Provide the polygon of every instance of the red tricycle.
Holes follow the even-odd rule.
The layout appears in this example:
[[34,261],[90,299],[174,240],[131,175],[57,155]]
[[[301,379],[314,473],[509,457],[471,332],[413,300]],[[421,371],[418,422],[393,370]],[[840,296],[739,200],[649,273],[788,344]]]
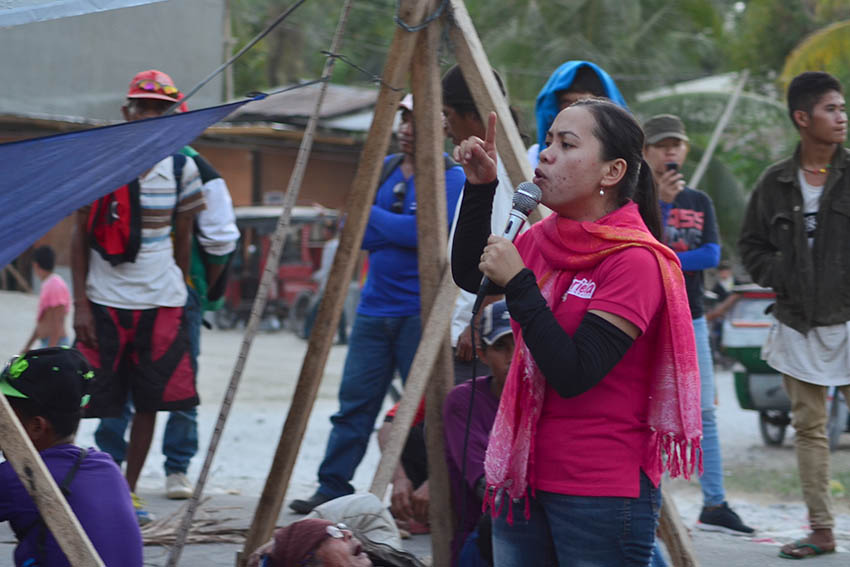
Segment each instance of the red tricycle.
[[[288,231],[274,283],[271,287],[263,316],[262,329],[277,330],[284,326],[294,330],[301,328],[318,286],[312,276],[319,266],[323,245],[337,224],[338,212],[318,206],[297,206],[292,209]],[[281,206],[244,206],[235,208],[236,219],[241,235],[230,269],[230,276],[225,293],[225,303],[215,314],[215,325],[221,329],[230,329],[247,322],[259,285],[275,228],[282,210]]]

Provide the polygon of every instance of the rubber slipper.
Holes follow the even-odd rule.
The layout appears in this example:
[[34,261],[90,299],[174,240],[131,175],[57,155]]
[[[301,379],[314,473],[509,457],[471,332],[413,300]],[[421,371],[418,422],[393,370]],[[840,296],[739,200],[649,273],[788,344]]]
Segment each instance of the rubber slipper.
[[780,550],[779,557],[781,558],[798,560],[836,552],[834,548],[825,550],[816,545],[804,540],[799,540],[792,543],[792,550],[796,551],[808,548],[814,552],[801,555],[793,555]]

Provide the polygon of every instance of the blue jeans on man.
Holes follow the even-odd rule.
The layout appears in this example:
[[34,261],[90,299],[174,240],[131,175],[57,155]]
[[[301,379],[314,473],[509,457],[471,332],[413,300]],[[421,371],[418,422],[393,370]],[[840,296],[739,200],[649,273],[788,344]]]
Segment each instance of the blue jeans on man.
[[349,346],[339,392],[340,410],[330,418],[333,426],[328,442],[324,459],[319,468],[320,493],[324,496],[334,498],[354,492],[350,482],[365,452],[384,398],[395,371],[399,370],[402,380],[406,379],[421,337],[421,320],[419,315],[400,317],[374,317],[357,313],[349,338]]
[[722,459],[720,448],[715,407],[715,383],[713,361],[706,318],[702,316],[693,320],[694,331],[696,342],[700,380],[701,407],[703,430],[703,438],[701,443],[703,464],[703,473],[700,479],[704,506],[720,506],[725,500]]
[[[197,411],[196,407],[189,410],[170,412],[163,436],[162,452],[166,458],[164,466],[166,476],[175,473],[186,473],[191,460],[198,451]],[[102,418],[95,432],[95,440],[99,449],[109,454],[120,465],[126,457],[127,443],[124,435],[133,416],[132,400],[128,399],[121,416],[114,418]],[[202,321],[202,313],[198,296],[194,289],[188,288],[188,296],[184,311],[189,328],[191,352],[196,366],[200,350],[200,332]]]

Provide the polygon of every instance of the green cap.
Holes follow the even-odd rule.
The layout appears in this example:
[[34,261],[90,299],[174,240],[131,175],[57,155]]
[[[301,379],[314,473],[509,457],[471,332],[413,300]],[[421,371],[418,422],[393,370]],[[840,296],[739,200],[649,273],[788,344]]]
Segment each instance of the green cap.
[[676,138],[687,142],[689,139],[685,132],[685,126],[681,119],[677,116],[670,114],[661,114],[652,117],[644,123],[643,128],[645,135],[645,144],[650,145],[655,144],[667,138]]
[[29,351],[23,355],[12,358],[0,374],[0,393],[13,398],[29,399],[41,406],[61,412],[69,412],[77,411],[88,403],[88,387],[94,373],[83,355],[75,349],[64,347],[51,347]]

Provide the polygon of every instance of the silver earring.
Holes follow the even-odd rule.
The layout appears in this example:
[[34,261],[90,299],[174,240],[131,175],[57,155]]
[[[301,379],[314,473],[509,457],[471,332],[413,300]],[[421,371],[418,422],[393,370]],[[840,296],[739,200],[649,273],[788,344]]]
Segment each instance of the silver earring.
[[600,189],[599,194],[604,197],[604,190],[602,189]]

